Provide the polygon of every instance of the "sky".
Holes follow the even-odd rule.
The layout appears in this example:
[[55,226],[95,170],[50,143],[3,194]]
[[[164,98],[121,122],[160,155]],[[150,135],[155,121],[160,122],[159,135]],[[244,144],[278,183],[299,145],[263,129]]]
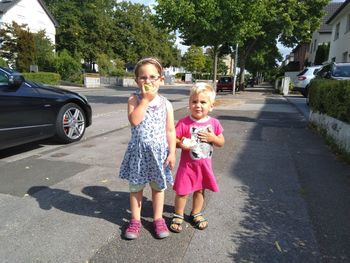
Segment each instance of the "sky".
[[[290,54],[290,53],[292,50],[292,48],[288,48],[280,44],[276,45],[278,46],[279,50],[285,60],[286,56],[286,55]],[[155,4],[155,1],[153,0],[129,0],[130,2],[135,3],[140,3],[146,5],[151,5]],[[185,52],[187,48],[187,47],[180,44],[180,40],[178,39],[176,43],[177,44],[179,49],[181,49],[182,52]],[[343,2],[346,0],[332,0],[332,2]]]

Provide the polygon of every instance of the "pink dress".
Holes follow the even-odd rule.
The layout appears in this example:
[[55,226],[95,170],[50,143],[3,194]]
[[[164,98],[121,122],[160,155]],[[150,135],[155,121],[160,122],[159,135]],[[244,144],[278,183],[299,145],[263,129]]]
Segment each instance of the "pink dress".
[[198,132],[212,130],[216,136],[223,133],[223,128],[217,119],[210,117],[205,122],[200,122],[196,121],[189,116],[188,116],[179,120],[176,126],[176,135],[178,139],[183,137],[188,138],[195,139],[198,144],[189,151],[182,150],[179,164],[175,179],[175,182],[173,188],[178,195],[187,195],[196,191],[204,189],[208,189],[214,192],[218,192],[219,190],[216,179],[213,172],[211,159],[213,151],[213,147],[211,143],[201,142],[198,138]]

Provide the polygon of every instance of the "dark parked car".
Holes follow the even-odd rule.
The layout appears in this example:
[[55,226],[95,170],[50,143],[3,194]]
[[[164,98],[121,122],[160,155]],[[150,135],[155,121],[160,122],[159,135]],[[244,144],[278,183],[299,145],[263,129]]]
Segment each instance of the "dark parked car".
[[19,73],[7,68],[0,67],[0,150],[11,147],[30,142],[47,138],[54,137],[61,143],[70,143],[80,140],[83,136],[87,127],[91,125],[92,116],[91,107],[85,97],[77,93],[59,88],[44,85],[25,80],[23,76]]
[[[233,89],[233,77],[231,76],[222,76],[224,77],[220,77],[217,83],[216,92],[224,91],[225,90],[232,91]],[[237,91],[237,88],[236,89]]]
[[337,63],[333,62],[331,63],[323,65],[317,72],[316,75],[316,79],[324,79],[343,80],[350,80],[350,63]]

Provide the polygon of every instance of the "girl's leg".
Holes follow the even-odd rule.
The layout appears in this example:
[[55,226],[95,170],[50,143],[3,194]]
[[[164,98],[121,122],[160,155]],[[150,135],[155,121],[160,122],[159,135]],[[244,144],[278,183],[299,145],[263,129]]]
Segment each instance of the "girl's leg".
[[141,208],[142,204],[143,190],[141,190],[137,192],[130,192],[130,203],[131,215],[131,219],[127,228],[125,232],[124,237],[127,239],[134,239],[138,238],[139,235],[141,230]]
[[143,194],[143,190],[142,190],[138,192],[131,192],[130,195],[130,200],[131,218],[133,219],[140,220],[141,218],[141,211]]
[[196,226],[197,228],[201,230],[205,229],[208,225],[208,221],[200,214],[203,208],[204,202],[204,190],[198,190],[200,191],[196,191],[193,195],[193,201],[191,214],[192,218],[193,222]]
[[165,196],[164,191],[159,191],[152,189],[152,198],[153,212],[153,216],[154,220],[156,220],[162,218],[163,218],[163,214],[164,200]]
[[175,200],[175,214],[177,214],[183,216],[184,214],[184,212],[187,200],[187,195],[176,195]]
[[152,195],[153,215],[153,219],[154,217],[153,223],[155,231],[157,238],[164,238],[168,236],[169,236],[169,231],[166,224],[164,218],[163,220],[163,215],[164,199],[165,195],[164,191],[159,191],[152,188]]
[[204,190],[201,190],[194,192],[193,197],[192,211],[191,214],[196,214],[201,212],[203,208],[204,202]]
[[179,233],[182,231],[182,225],[184,218],[184,212],[187,200],[187,195],[176,195],[175,200],[175,210],[173,218],[170,225],[170,229],[174,232]]

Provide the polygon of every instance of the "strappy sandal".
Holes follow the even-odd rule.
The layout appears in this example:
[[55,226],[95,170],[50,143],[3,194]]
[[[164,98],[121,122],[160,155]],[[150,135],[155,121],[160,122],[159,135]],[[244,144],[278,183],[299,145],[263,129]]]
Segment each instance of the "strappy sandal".
[[196,213],[198,214],[191,215],[190,218],[192,225],[196,228],[200,230],[203,230],[207,228],[208,226],[208,221],[203,217],[202,213]]
[[174,214],[170,225],[170,229],[172,232],[179,233],[182,231],[182,224],[184,220],[184,216],[178,215],[179,214]]

